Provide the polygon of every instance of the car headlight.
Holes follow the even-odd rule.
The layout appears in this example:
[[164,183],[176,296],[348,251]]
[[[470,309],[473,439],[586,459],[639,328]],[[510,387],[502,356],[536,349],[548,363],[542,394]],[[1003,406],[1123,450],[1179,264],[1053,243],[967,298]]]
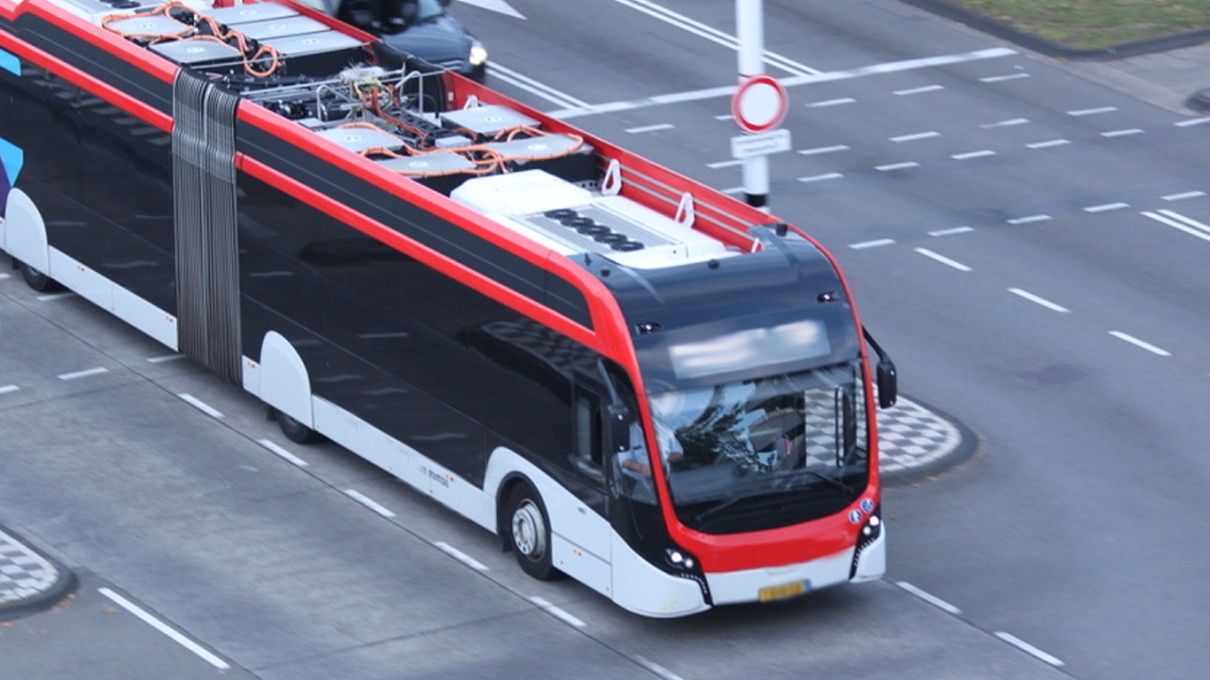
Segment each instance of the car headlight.
[[469,51],[468,58],[469,63],[473,66],[479,66],[485,63],[489,57],[486,49],[481,42],[476,39],[472,43]]

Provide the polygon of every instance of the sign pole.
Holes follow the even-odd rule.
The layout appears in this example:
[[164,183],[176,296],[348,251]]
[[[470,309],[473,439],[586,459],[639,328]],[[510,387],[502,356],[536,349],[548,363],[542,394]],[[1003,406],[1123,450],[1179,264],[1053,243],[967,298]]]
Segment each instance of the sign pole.
[[[763,55],[764,49],[763,20],[763,0],[736,0],[736,14],[738,49],[737,56],[739,81],[764,73]],[[744,191],[747,204],[769,213],[768,203],[769,181],[769,165],[767,156],[762,155],[744,158],[742,165]]]

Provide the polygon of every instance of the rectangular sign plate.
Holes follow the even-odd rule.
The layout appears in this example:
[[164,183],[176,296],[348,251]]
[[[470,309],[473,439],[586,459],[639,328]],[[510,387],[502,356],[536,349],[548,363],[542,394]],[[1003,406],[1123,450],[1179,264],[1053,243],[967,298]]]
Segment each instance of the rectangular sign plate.
[[731,154],[733,158],[742,159],[783,152],[791,151],[791,132],[787,129],[777,129],[771,131],[758,134],[736,136],[731,138]]

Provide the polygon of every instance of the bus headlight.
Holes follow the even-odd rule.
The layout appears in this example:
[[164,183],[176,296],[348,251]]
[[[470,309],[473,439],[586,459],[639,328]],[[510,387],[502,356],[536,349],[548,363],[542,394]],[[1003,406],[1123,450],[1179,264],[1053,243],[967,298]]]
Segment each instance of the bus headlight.
[[471,65],[476,67],[485,63],[489,57],[486,49],[482,43],[478,40],[474,39],[471,45],[468,56],[468,61]]
[[666,553],[668,563],[675,568],[687,570],[692,570],[696,567],[696,562],[692,556],[676,548],[667,548]]

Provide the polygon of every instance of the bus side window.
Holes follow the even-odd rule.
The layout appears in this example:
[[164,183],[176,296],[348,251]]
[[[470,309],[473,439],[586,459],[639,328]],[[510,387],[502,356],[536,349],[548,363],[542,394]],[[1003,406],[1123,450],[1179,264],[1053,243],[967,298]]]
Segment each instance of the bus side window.
[[603,459],[603,444],[600,400],[594,394],[577,390],[574,401],[574,416],[575,420],[573,462],[576,470],[601,484],[604,484]]

